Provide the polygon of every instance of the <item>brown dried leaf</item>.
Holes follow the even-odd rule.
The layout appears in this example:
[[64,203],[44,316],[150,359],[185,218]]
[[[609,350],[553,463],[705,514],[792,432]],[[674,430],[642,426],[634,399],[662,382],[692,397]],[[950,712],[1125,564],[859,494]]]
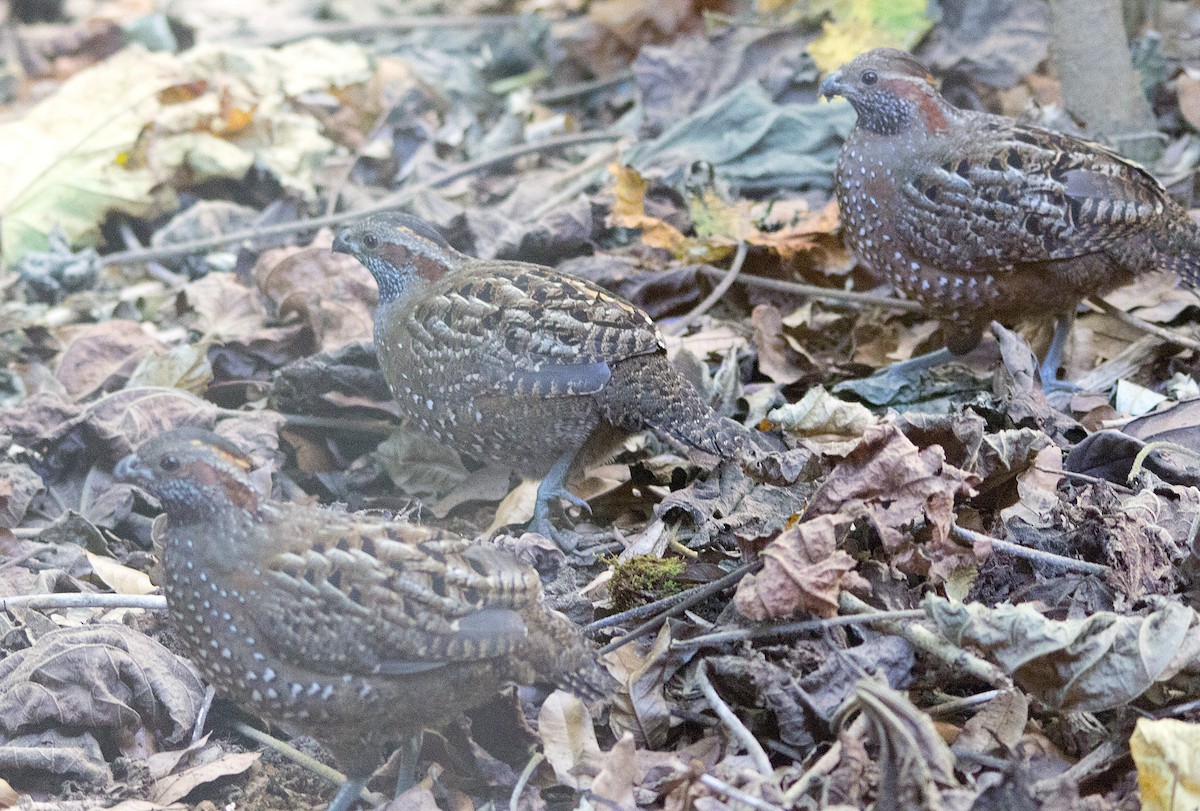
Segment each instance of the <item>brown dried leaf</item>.
[[610,727],[618,736],[630,731],[640,746],[659,748],[665,743],[670,727],[670,713],[664,692],[666,681],[694,655],[694,650],[670,650],[671,635],[669,625],[664,625],[651,648],[643,653],[633,645],[627,645],[611,653],[605,661],[610,672],[625,689],[619,691],[614,698],[610,714]]
[[966,722],[951,748],[955,753],[994,754],[1001,756],[1014,750],[1021,739],[1029,718],[1029,700],[1020,690],[1008,689],[1001,691]]
[[88,552],[86,554],[97,576],[117,594],[138,595],[150,594],[155,588],[146,574],[123,565],[109,557]]
[[648,215],[645,210],[645,196],[650,184],[634,168],[615,164],[609,170],[617,177],[614,189],[615,201],[608,219],[608,225],[640,229],[642,241],[646,246],[664,248],[677,257],[688,255],[695,241],[686,237],[674,226],[660,219]]
[[[0,736],[71,734],[83,729],[106,741],[111,750],[138,757],[161,743],[178,744],[189,737],[203,701],[204,686],[194,668],[152,639],[120,624],[102,624],[53,631],[42,636],[33,647],[16,652],[0,662]],[[97,765],[105,769],[102,756]]]
[[[262,293],[275,303],[281,319],[295,312],[310,329],[316,341],[318,351],[330,351],[357,341],[370,341],[373,333],[373,312],[378,296],[377,288],[369,272],[353,257],[333,252],[324,246],[305,249],[283,248],[263,253],[252,272]],[[321,241],[328,244],[329,238],[326,233]]]
[[[873,522],[894,566],[905,572],[932,576],[936,580],[945,580],[955,568],[976,564],[974,553],[950,540],[949,531],[954,518],[955,497],[971,495],[974,477],[946,463],[942,447],[935,445],[920,450],[892,423],[868,427],[860,442],[833,471],[814,496],[809,508],[809,515],[841,513],[852,516],[866,514]],[[918,544],[911,529],[913,525],[926,525],[930,534],[929,542]]]
[[758,350],[759,369],[773,381],[784,385],[793,383],[814,370],[815,366],[812,358],[792,348],[783,334],[783,321],[782,314],[774,305],[758,304],[751,313],[751,322],[755,329],[754,340]]
[[211,428],[217,412],[216,406],[182,390],[170,388],[139,388],[125,390],[109,395],[94,405],[86,414],[87,424],[117,457],[131,452],[145,440],[177,427],[192,426]]
[[72,398],[81,400],[98,391],[120,388],[133,372],[144,357],[163,348],[160,342],[146,333],[137,322],[118,319],[69,328],[69,343],[60,358],[55,374],[56,378]]
[[568,24],[556,38],[572,59],[593,75],[609,75],[628,66],[645,45],[669,42],[684,34],[702,32],[703,24],[696,4],[688,0],[662,0],[648,4],[640,0],[600,0],[589,5],[587,15]]
[[810,251],[818,244],[815,236],[834,233],[839,224],[839,212],[836,200],[831,198],[823,207],[816,211],[811,210],[806,199],[794,199],[755,204],[749,211],[749,219],[755,226],[746,238],[748,243],[771,248],[785,260],[789,260],[800,254]]
[[593,794],[619,808],[635,808],[634,788],[640,783],[636,759],[636,748],[633,735],[626,731],[608,753],[598,759],[602,765],[600,771],[592,781],[591,790]]
[[742,615],[757,621],[786,618],[804,611],[824,618],[837,615],[839,594],[844,587],[860,592],[869,591],[869,583],[853,572],[855,560],[837,546],[854,519],[848,516],[839,514],[822,516],[796,525],[787,530],[763,549],[764,566],[760,573],[748,575],[739,585],[735,597],[735,606]]
[[26,465],[13,462],[2,462],[0,466],[0,527],[10,529],[19,525],[35,495],[45,489],[42,478]]
[[562,690],[556,690],[546,700],[539,711],[537,727],[547,761],[552,765],[559,783],[578,789],[586,788],[588,781],[576,775],[576,768],[585,761],[600,757],[600,749],[588,710],[579,698]]
[[[943,808],[942,790],[954,790],[959,787],[954,771],[955,758],[936,730],[929,716],[917,709],[905,695],[871,678],[863,678],[857,684],[853,695],[839,713],[844,715],[854,710],[860,711],[879,749],[878,807],[888,809]],[[957,807],[956,803],[947,802],[947,807]]]
[[239,283],[230,273],[213,272],[186,286],[182,294],[197,315],[196,328],[207,338],[220,343],[236,341],[248,343],[265,330],[267,311],[259,297],[258,292]]
[[1195,667],[1200,659],[1200,620],[1192,609],[1169,601],[1144,616],[1122,616],[1109,612],[1097,612],[1086,618],[1056,621],[1045,618],[1031,605],[988,607],[978,603],[958,604],[929,594],[923,605],[941,635],[957,646],[976,646],[1008,673],[1019,686],[1056,709],[1077,712],[1096,712],[1121,706],[1137,698],[1156,683],[1173,677],[1182,667]]
[[153,797],[154,801],[166,805],[182,800],[195,789],[220,778],[243,773],[261,758],[261,752],[227,752],[214,759],[161,779],[156,782]]

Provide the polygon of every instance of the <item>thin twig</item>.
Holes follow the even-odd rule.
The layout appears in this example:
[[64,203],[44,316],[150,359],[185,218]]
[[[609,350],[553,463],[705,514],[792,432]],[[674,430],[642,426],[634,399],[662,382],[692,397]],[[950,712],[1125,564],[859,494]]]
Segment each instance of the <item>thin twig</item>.
[[748,251],[748,244],[744,239],[738,242],[737,251],[729,269],[708,296],[680,319],[668,330],[663,331],[676,335],[682,333],[696,319],[705,313],[720,300],[737,279],[743,267]]
[[[737,281],[748,286],[755,286],[803,296],[855,303],[881,306],[893,309],[912,312],[923,312],[927,309],[917,302],[905,299],[868,293],[841,290],[744,274]],[[699,271],[713,278],[722,278],[730,272],[709,266],[702,266]]]
[[324,430],[383,435],[389,435],[398,429],[399,425],[384,420],[364,419],[356,420],[308,415],[282,414],[288,427],[299,428],[316,428]]
[[[885,614],[875,626],[879,629],[890,634],[904,638],[916,647],[947,665],[952,671],[965,674],[999,689],[1012,688],[1012,680],[995,665],[951,643],[924,626],[915,623],[891,620]],[[844,590],[839,596],[839,610],[845,614],[861,614],[866,615],[883,614],[848,592]]]
[[[320,777],[336,785],[345,784],[346,776],[335,768],[329,766],[306,754],[293,746],[243,722],[235,722],[233,726],[237,731],[253,740],[274,750]],[[359,797],[374,807],[389,800],[388,798],[364,788]]]
[[166,606],[165,596],[157,595],[130,595],[99,593],[61,593],[57,594],[35,594],[0,598],[0,611],[15,608],[28,608],[38,610],[80,608],[101,608],[105,609],[130,608],[153,610],[164,610]]
[[558,87],[540,92],[533,96],[533,103],[549,106],[571,100],[621,83],[634,78],[634,71],[630,69],[624,69],[608,76]]
[[990,701],[1000,695],[1001,691],[997,689],[993,689],[969,696],[950,700],[925,708],[924,712],[932,716],[947,715],[956,713]]
[[510,809],[516,809],[520,808],[519,802],[527,784],[538,765],[545,760],[544,754],[540,752],[535,752],[526,765],[520,775],[514,787],[510,797]]
[[211,684],[206,685],[204,695],[201,706],[197,714],[190,740],[191,745],[197,743],[203,735],[209,713],[211,709],[216,693],[215,688]]
[[812,631],[820,631],[839,626],[869,624],[874,622],[919,619],[927,618],[927,614],[922,608],[898,611],[880,612],[873,614],[860,614],[822,619],[800,621],[770,626],[722,631],[686,639],[674,640],[671,645],[672,649],[708,646],[740,641],[781,636],[789,636]]
[[1087,299],[1087,303],[1124,324],[1142,332],[1152,335],[1172,344],[1196,351],[1200,351],[1200,343],[1195,340],[1158,326],[1135,316],[1120,309],[1099,296],[1092,296]]
[[[711,595],[719,592],[739,581],[745,575],[760,569],[763,564],[761,559],[747,564],[704,586],[698,587],[658,602],[663,604],[668,600],[673,601],[666,610],[648,620],[624,636],[606,645],[599,650],[600,655],[611,652],[640,637],[657,629],[668,619],[682,613],[692,606]],[[591,631],[614,624],[613,616],[587,626],[586,631]]]
[[266,226],[260,226],[156,248],[137,249],[112,253],[99,258],[98,263],[102,267],[120,264],[131,264],[188,255],[239,242],[283,235],[335,225],[375,213],[398,208],[422,192],[446,185],[460,178],[515,159],[524,155],[599,142],[618,140],[625,136],[621,133],[604,131],[596,133],[579,133],[522,145],[455,167],[430,180],[402,190],[373,205],[361,209]]
[[750,806],[758,811],[785,811],[782,807],[766,801],[735,788],[727,783],[712,775],[704,773],[698,776],[699,782],[731,799]]
[[994,538],[953,524],[951,528],[951,535],[970,544],[985,542],[991,544],[993,549],[1013,556],[1087,574],[1108,575],[1113,571],[1108,566],[1066,557]]
[[717,693],[707,675],[707,660],[702,660],[697,667],[696,675],[700,688],[710,705],[724,724],[741,742],[753,761],[758,772],[764,776],[773,774],[773,768],[767,755],[755,737]]
[[1053,469],[1034,465],[1033,469],[1043,472],[1060,475],[1064,477],[1096,485],[1106,485],[1120,492],[1128,494],[1135,494],[1135,490],[1118,483],[1112,482],[1106,479],[1072,471]]
[[250,39],[246,44],[261,47],[277,47],[313,37],[328,39],[345,39],[395,33],[399,31],[419,29],[478,28],[515,27],[521,23],[520,15],[467,15],[463,16],[443,15],[404,15],[365,23],[349,23],[339,22],[315,25],[303,32]]

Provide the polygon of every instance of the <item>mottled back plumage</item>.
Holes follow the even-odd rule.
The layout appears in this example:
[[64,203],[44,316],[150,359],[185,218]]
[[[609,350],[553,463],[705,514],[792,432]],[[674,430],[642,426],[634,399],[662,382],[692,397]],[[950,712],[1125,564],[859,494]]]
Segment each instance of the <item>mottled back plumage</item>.
[[927,306],[942,321],[949,349],[962,353],[974,347],[988,322],[1070,312],[1083,297],[1105,293],[1144,273],[1162,269],[1179,273],[1190,285],[1200,283],[1200,231],[1150,174],[1103,146],[999,116],[954,108],[937,92],[927,71],[911,55],[888,48],[862,53],[822,83],[823,94],[846,96],[859,116],[838,160],[835,188],[849,245],[867,265],[890,280],[900,293]]
[[537,572],[494,547],[399,520],[263,499],[247,479],[251,463],[234,445],[204,430],[182,429],[148,442],[118,465],[117,476],[141,486],[159,499],[167,516],[163,562],[168,609],[182,653],[197,664],[207,679],[222,693],[253,712],[323,742],[351,777],[366,777],[379,764],[388,743],[400,741],[490,699],[506,682],[552,682],[573,687],[589,698],[608,692],[610,684],[579,629],[563,616],[545,607]]
[[[423,222],[404,214],[382,214],[357,223],[339,233],[333,249],[354,255],[374,274],[382,293],[375,319],[375,342],[380,364],[400,407],[423,429],[467,456],[508,466],[527,476],[554,478],[544,495],[570,497],[562,487],[573,459],[573,469],[608,450],[623,433],[650,428],[679,448],[711,457],[739,458],[757,446],[754,436],[742,426],[718,416],[666,360],[663,338],[647,314],[594,284],[542,266],[518,262],[477,260],[453,250]],[[546,500],[539,491],[539,510]]]

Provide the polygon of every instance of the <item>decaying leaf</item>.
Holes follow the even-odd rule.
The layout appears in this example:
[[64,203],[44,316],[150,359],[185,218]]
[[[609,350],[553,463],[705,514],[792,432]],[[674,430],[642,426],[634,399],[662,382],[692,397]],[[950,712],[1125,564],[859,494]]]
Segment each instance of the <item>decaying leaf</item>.
[[[974,554],[951,541],[949,533],[954,516],[955,498],[972,494],[973,477],[945,462],[943,449],[937,445],[920,449],[903,435],[896,425],[887,423],[867,428],[860,443],[837,466],[820,487],[810,503],[808,514],[860,514],[868,516],[878,531],[894,565],[902,570],[932,575],[944,579],[959,565],[973,565]],[[928,543],[917,543],[910,528],[924,525],[930,534]]]
[[156,782],[153,794],[154,801],[167,805],[178,802],[186,797],[197,788],[218,779],[244,772],[256,763],[262,756],[262,752],[224,752],[199,764],[161,778]]
[[955,758],[936,730],[930,718],[918,710],[903,694],[867,677],[859,681],[853,694],[838,714],[842,722],[852,713],[861,711],[879,752],[876,760],[879,770],[878,807],[886,809],[935,808],[941,807],[943,791],[958,791],[959,784],[954,772]]
[[577,767],[585,761],[593,761],[600,756],[600,749],[588,710],[578,698],[564,691],[558,690],[551,694],[543,703],[538,715],[538,733],[542,741],[544,754],[555,771],[557,779],[563,784],[576,788],[586,787],[588,781],[576,774]]
[[1154,720],[1140,717],[1130,740],[1130,748],[1138,773],[1138,786],[1141,797],[1143,811],[1171,811],[1200,805],[1200,724],[1169,718]]
[[[195,670],[160,644],[123,625],[101,624],[53,631],[42,636],[34,646],[0,660],[0,760],[31,769],[27,747],[38,744],[39,736],[59,736],[64,759],[47,758],[41,767],[55,774],[75,761],[89,764],[90,775],[109,774],[103,752],[122,752],[129,756],[146,756],[164,744],[179,744],[190,735],[203,701],[203,686]],[[68,758],[67,747],[76,754]]]
[[739,585],[735,598],[735,605],[744,616],[759,621],[788,618],[802,611],[822,617],[836,616],[838,609],[838,597],[843,587],[862,592],[870,590],[867,582],[853,572],[855,561],[849,554],[837,547],[853,520],[850,516],[839,514],[822,516],[796,525],[788,529],[762,550],[761,554],[765,561],[762,571],[745,577]]
[[1200,623],[1193,610],[1173,602],[1165,602],[1144,616],[1124,616],[1100,611],[1086,618],[1059,621],[1046,619],[1031,605],[987,607],[977,603],[955,604],[930,594],[923,605],[941,634],[956,645],[974,645],[1009,673],[1021,687],[1053,707],[1076,712],[1095,712],[1128,704],[1155,684],[1169,679],[1185,667],[1195,667],[1200,653]]

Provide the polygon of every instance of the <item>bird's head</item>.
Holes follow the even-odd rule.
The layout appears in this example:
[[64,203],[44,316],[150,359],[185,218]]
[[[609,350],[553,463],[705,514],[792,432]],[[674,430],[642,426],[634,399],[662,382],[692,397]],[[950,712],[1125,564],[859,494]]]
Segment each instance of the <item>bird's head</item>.
[[819,90],[827,99],[840,94],[849,101],[858,114],[858,126],[881,135],[898,135],[919,124],[932,133],[947,128],[946,113],[949,106],[934,86],[932,76],[920,62],[906,52],[889,48],[877,48],[861,54],[824,79]]
[[259,493],[249,477],[253,465],[249,457],[230,441],[204,429],[187,427],[169,431],[142,444],[136,452],[125,457],[114,468],[114,478],[137,486],[157,498],[172,522],[206,520],[240,510],[252,514],[259,510]]
[[333,251],[352,255],[368,269],[378,284],[381,304],[399,299],[415,281],[432,282],[458,266],[466,258],[452,248],[435,228],[416,217],[396,212],[386,212],[368,217],[343,228],[337,235],[332,246]]

